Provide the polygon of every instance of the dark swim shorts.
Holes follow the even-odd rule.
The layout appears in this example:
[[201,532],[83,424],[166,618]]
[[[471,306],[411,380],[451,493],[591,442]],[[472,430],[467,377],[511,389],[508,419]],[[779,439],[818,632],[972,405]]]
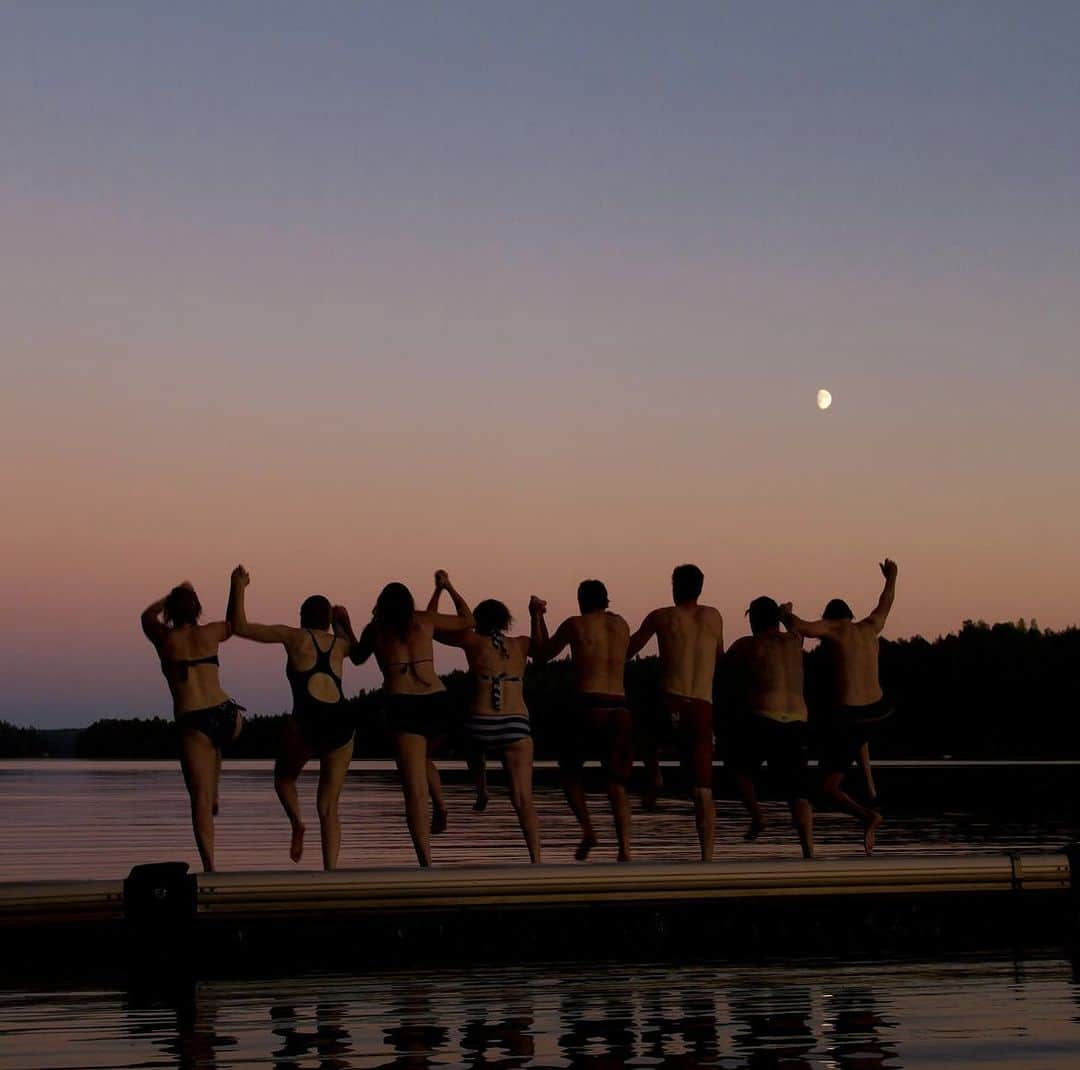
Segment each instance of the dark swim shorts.
[[825,774],[844,773],[858,758],[861,747],[875,738],[878,726],[894,713],[894,704],[884,696],[875,703],[859,706],[839,706],[832,711],[826,722],[823,745],[822,766]]
[[767,760],[769,768],[789,801],[809,798],[808,755],[808,724],[804,721],[781,722],[763,715],[751,714],[741,718],[733,733],[730,762],[733,770],[752,777],[758,770],[763,760]]
[[580,694],[575,708],[565,715],[559,733],[558,766],[565,772],[575,773],[580,771],[589,756],[596,755],[608,777],[619,783],[627,783],[632,770],[633,752],[633,719],[625,697],[598,693]]
[[183,732],[198,731],[207,737],[216,748],[220,749],[232,742],[236,734],[238,714],[246,708],[229,699],[218,705],[182,714],[178,717],[178,722]]
[[680,750],[682,763],[691,778],[692,785],[697,788],[711,788],[713,781],[713,704],[706,700],[663,692],[655,723],[657,742],[662,745],[674,743]]
[[399,733],[421,735],[432,741],[442,738],[449,734],[451,723],[451,701],[448,692],[441,691],[418,694],[394,694],[384,693],[384,697],[388,728],[391,734]]

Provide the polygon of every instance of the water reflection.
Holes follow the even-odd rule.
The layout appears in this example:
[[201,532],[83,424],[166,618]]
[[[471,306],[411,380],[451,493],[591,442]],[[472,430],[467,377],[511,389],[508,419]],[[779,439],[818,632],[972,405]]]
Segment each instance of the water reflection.
[[1077,987],[1066,962],[1028,964],[1018,972],[1006,963],[907,966],[741,967],[576,964],[430,971],[424,975],[327,975],[242,982],[212,982],[155,993],[0,993],[0,1069],[41,1070],[63,1066],[131,1068],[168,1065],[188,1070],[231,1070],[266,1064],[277,1070],[359,1070],[461,1067],[475,1069],[643,1067],[799,1070],[826,1065],[851,1070],[920,1066],[1055,1067],[1080,1063],[1080,1024],[1076,1020]]

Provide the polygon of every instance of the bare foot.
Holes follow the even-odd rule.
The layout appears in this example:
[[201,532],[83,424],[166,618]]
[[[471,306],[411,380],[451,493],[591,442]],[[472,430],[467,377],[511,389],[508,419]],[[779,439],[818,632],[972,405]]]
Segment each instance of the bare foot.
[[630,862],[632,859],[629,851],[625,851],[619,850],[617,857],[617,861],[621,863],[626,862]]
[[575,860],[581,862],[585,861],[592,849],[598,845],[598,841],[594,833],[583,837],[574,855]]
[[745,842],[752,842],[756,840],[768,826],[768,821],[761,815],[753,816],[744,837]]
[[487,809],[489,802],[489,793],[486,790],[477,792],[476,799],[473,806],[474,812],[483,812]]
[[291,843],[289,852],[291,860],[295,863],[300,861],[303,853],[305,826],[301,823],[293,824]]
[[883,816],[877,812],[871,812],[871,816],[864,822],[864,848],[867,855],[871,855],[875,845],[876,831],[884,820]]
[[434,809],[433,811],[430,831],[433,834],[439,834],[445,832],[448,826],[448,811],[444,809]]

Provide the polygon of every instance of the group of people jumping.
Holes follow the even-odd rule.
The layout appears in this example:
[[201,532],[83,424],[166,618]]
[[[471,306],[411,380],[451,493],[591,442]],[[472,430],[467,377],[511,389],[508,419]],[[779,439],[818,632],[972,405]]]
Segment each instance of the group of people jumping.
[[[845,601],[833,598],[818,621],[803,620],[768,596],[756,597],[747,611],[752,632],[725,651],[720,611],[699,602],[705,577],[695,564],[679,565],[672,573],[672,604],[650,612],[635,632],[610,608],[607,588],[597,579],[584,580],[577,589],[579,612],[548,633],[545,599],[529,599],[530,634],[512,636],[510,610],[491,598],[471,608],[441,569],[426,609],[418,609],[407,586],[390,582],[379,594],[370,620],[357,636],[346,608],[314,594],[300,606],[299,627],[249,622],[244,601],[251,577],[242,565],[232,571],[226,620],[201,625],[202,607],[194,588],[185,582],[142,611],[142,629],[156,650],[172,695],[196,843],[205,871],[214,869],[214,830],[222,749],[241,733],[244,709],[224,692],[219,681],[219,645],[232,636],[284,646],[293,702],[274,769],[275,789],[291,825],[290,858],[302,857],[305,830],[297,790],[298,775],[313,756],[320,764],[317,800],[324,868],[336,868],[340,845],[339,799],[353,753],[355,726],[341,690],[345,658],[360,666],[374,656],[383,676],[383,699],[404,795],[407,826],[421,867],[431,865],[431,835],[446,830],[447,811],[433,755],[454,726],[454,705],[434,667],[435,642],[463,650],[474,686],[463,728],[475,754],[478,811],[487,805],[484,755],[498,753],[508,776],[510,797],[532,862],[541,862],[540,830],[532,792],[533,736],[523,688],[526,664],[547,662],[570,648],[576,699],[560,712],[555,730],[563,789],[583,835],[574,857],[583,862],[598,842],[586,799],[582,767],[589,758],[599,758],[614,819],[619,861],[631,860],[631,810],[628,788],[636,745],[645,767],[645,809],[653,808],[661,785],[660,753],[675,749],[690,783],[701,859],[711,862],[715,848],[713,682],[722,656],[725,699],[733,711],[728,762],[751,819],[746,838],[756,840],[767,824],[757,796],[756,777],[764,760],[783,786],[804,857],[814,855],[803,639],[820,639],[828,655],[831,692],[823,729],[822,788],[826,798],[861,822],[865,852],[871,853],[882,813],[844,791],[844,776],[860,760],[874,796],[868,749],[871,731],[893,712],[879,682],[878,641],[895,597],[897,566],[888,558],[880,566],[886,583],[874,611],[859,621]],[[625,693],[625,666],[656,637],[662,690],[638,725]],[[439,610],[445,593],[454,612]]]

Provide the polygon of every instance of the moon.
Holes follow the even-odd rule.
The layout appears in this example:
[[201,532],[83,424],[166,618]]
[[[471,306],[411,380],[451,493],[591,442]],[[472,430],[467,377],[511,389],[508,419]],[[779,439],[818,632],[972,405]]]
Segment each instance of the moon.
[[832,395],[828,389],[819,389],[816,398],[817,407],[823,411],[828,409],[832,403]]

